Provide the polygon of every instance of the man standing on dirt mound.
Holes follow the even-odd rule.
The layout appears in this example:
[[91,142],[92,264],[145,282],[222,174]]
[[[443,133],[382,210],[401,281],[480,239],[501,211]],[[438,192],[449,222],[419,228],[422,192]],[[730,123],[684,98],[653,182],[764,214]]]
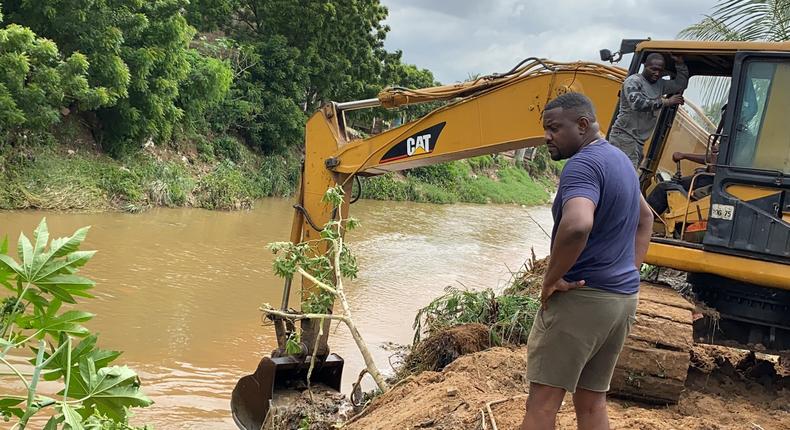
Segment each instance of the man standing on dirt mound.
[[541,298],[543,306],[536,316],[528,341],[527,374],[530,386],[522,430],[554,429],[557,413],[567,392],[572,392],[579,430],[609,429],[606,396],[618,357],[635,317],[640,279],[639,270],[648,247],[653,218],[649,207],[640,194],[637,177],[629,157],[601,137],[593,106],[587,97],[578,93],[566,93],[549,102],[545,107],[543,118],[546,143],[553,160],[568,159],[560,177],[559,187],[552,209],[554,224],[549,265],[543,283]]

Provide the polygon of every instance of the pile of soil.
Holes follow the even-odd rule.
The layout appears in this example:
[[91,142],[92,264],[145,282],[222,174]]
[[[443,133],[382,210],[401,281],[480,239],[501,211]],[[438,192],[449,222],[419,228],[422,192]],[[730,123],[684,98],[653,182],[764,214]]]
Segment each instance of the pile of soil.
[[475,323],[455,326],[430,336],[418,344],[406,358],[402,367],[399,371],[399,379],[415,373],[426,371],[440,371],[459,357],[488,349],[492,346],[489,329],[486,325]]
[[[610,420],[614,429],[663,430],[675,429],[702,430],[721,429],[790,430],[790,372],[779,364],[776,358],[720,347],[694,346],[692,368],[679,404],[667,407],[655,407],[613,399],[609,401]],[[362,416],[347,425],[348,429],[484,429],[493,428],[487,413],[484,426],[482,413],[487,403],[506,400],[490,406],[499,429],[517,429],[524,414],[525,394],[529,391],[526,379],[526,349],[522,347],[513,349],[498,347],[457,359],[441,372],[428,371],[407,378],[392,390],[376,399]],[[576,424],[571,399],[568,395],[558,417],[558,429],[576,429]]]

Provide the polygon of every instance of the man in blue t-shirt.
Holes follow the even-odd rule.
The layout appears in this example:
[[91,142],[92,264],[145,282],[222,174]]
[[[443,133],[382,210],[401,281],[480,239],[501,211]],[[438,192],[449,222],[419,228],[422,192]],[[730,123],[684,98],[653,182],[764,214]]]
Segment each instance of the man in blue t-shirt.
[[551,101],[544,107],[543,122],[547,146],[553,160],[568,159],[560,177],[559,187],[552,209],[554,224],[549,265],[543,283],[541,298],[543,306],[536,316],[528,342],[527,376],[530,381],[529,395],[522,430],[553,429],[557,413],[567,391],[572,393],[579,429],[609,429],[606,396],[618,357],[635,317],[640,279],[639,271],[649,243],[653,218],[649,207],[641,195],[637,177],[629,158],[601,137],[592,102],[580,93],[566,93]]

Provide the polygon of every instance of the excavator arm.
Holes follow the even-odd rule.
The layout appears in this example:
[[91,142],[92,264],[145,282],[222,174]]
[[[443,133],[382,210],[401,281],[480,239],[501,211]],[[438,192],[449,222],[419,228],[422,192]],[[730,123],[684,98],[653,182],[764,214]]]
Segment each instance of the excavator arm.
[[[383,91],[377,99],[326,105],[312,116],[307,123],[304,166],[293,224],[294,241],[308,241],[318,238],[320,228],[333,217],[332,208],[321,200],[327,189],[339,184],[344,186],[347,198],[350,194],[354,175],[370,176],[520,148],[542,145],[544,141],[541,119],[543,108],[548,101],[565,92],[582,92],[593,100],[602,129],[607,129],[617,102],[617,94],[627,73],[624,69],[592,63],[558,63],[531,59],[503,75],[492,75],[465,83],[418,90],[395,88]],[[364,139],[349,140],[346,133],[345,112],[354,109],[379,106],[392,107],[447,99],[451,102],[417,120]],[[303,299],[313,292],[309,283],[303,283]],[[347,201],[342,213],[348,214]],[[326,249],[315,249],[320,253]]]

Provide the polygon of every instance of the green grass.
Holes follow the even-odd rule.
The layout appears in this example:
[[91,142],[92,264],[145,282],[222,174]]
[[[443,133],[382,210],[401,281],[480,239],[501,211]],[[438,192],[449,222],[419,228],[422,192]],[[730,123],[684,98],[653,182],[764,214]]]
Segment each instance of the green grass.
[[141,151],[134,155],[118,159],[82,149],[70,153],[64,147],[56,145],[33,145],[22,148],[0,147],[0,179],[5,183],[0,189],[0,209],[35,209],[96,211],[118,209],[136,212],[154,206],[193,206],[211,209],[237,209],[250,207],[255,199],[267,196],[284,196],[294,193],[299,171],[299,157],[294,154],[272,155],[264,158],[228,136],[214,140],[197,142],[198,154],[195,160],[185,162],[179,154],[164,157]]
[[465,202],[482,204],[486,203],[536,205],[550,202],[550,193],[555,187],[555,175],[560,169],[559,164],[543,158],[537,158],[543,165],[530,165],[528,170],[510,165],[503,157],[494,157],[487,155],[470,159],[445,163],[411,170],[401,175],[389,173],[385,175],[363,179],[363,197],[368,199],[410,201],[434,203],[446,203]]

